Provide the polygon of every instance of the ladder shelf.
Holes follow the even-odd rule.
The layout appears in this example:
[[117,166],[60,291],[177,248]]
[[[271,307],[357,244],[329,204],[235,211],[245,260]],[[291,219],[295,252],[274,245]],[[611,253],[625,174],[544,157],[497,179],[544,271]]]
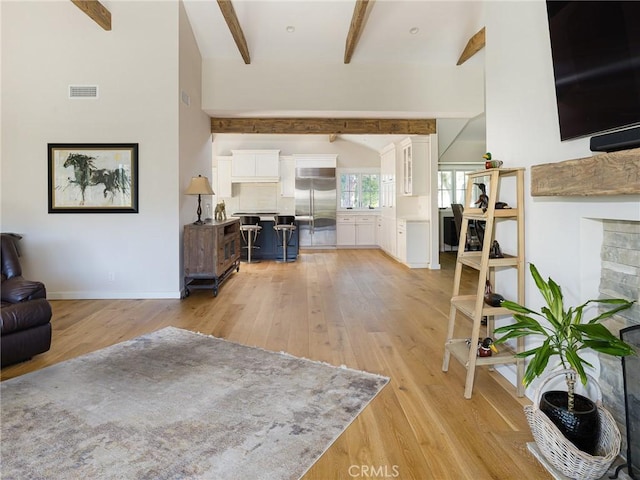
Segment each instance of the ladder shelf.
[[[524,351],[524,339],[520,338],[516,340],[515,351],[507,345],[500,345],[500,351],[487,357],[478,357],[477,346],[483,324],[483,319],[487,319],[485,337],[492,337],[496,316],[512,315],[506,308],[490,306],[484,302],[485,284],[488,279],[495,286],[495,269],[515,269],[517,278],[517,302],[524,305],[524,168],[494,168],[467,174],[467,184],[465,192],[465,200],[454,279],[454,284],[442,370],[446,373],[452,356],[467,369],[464,393],[465,398],[471,398],[476,367],[512,364],[516,366],[517,385],[517,396],[524,396],[522,381],[524,374],[524,359],[515,357],[516,353]],[[514,222],[517,240],[514,253],[497,258],[490,258],[490,252],[495,236],[495,223],[504,222]],[[496,208],[501,181],[507,177],[515,177],[515,206],[504,208]],[[465,251],[466,238],[470,222],[482,222],[483,239],[480,251]],[[463,265],[477,271],[478,281],[476,293],[470,295],[460,294],[460,287]],[[455,339],[457,317],[459,313],[471,320],[472,326],[468,337]],[[475,180],[484,180],[488,198],[484,197],[484,204],[479,204],[473,198]]]

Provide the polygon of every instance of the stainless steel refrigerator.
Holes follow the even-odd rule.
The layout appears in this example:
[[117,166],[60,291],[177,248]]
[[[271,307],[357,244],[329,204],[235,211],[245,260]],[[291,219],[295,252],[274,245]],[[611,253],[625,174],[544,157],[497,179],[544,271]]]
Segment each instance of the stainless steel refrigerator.
[[295,191],[295,215],[298,228],[299,247],[336,247],[336,201],[337,203],[335,168],[296,168]]

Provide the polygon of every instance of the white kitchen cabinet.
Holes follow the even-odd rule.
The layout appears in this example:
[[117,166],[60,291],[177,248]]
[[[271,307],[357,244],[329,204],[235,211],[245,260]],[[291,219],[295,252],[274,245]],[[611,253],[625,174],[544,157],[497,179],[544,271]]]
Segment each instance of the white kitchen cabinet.
[[217,157],[217,189],[215,192],[218,202],[224,198],[232,198],[232,181],[231,177],[232,169],[232,161],[231,157]]
[[346,246],[371,247],[376,246],[376,235],[377,215],[348,214],[339,214],[337,217],[337,246]]
[[279,150],[232,150],[232,169],[231,174],[232,182],[280,182],[280,174],[279,169],[280,165]]
[[337,246],[352,246],[356,245],[356,228],[355,217],[352,215],[337,215],[336,220],[336,242]]
[[392,257],[396,257],[397,239],[397,227],[395,218],[386,217],[382,217],[382,228],[383,232],[381,242],[381,246],[384,251]]
[[372,246],[376,245],[376,216],[372,215],[360,215],[356,217],[356,246]]
[[428,195],[430,191],[431,177],[431,142],[430,137],[410,137],[399,143],[402,154],[402,172],[403,178],[401,179],[402,195],[409,196],[419,196]]
[[381,150],[381,207],[383,211],[383,215],[389,216],[395,214],[395,195],[396,191],[395,187],[396,175],[396,151],[395,144],[391,144]]
[[429,263],[430,242],[429,237],[429,221],[425,220],[411,220],[399,219],[397,222],[397,257],[399,261],[411,268],[429,268]]
[[291,198],[295,197],[295,158],[288,156],[283,156],[280,160],[280,182],[281,196]]
[[396,232],[397,236],[397,245],[396,254],[399,261],[406,264],[407,253],[406,230],[406,222],[398,219]]
[[381,215],[378,239],[379,246],[390,256],[395,257],[396,253],[397,234],[396,219],[396,144],[391,144],[381,149]]

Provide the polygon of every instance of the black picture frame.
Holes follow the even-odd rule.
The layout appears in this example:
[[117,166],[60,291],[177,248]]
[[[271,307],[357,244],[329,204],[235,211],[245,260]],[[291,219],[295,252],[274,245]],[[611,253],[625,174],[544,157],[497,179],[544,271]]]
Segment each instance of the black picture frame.
[[138,143],[48,143],[48,213],[138,213]]

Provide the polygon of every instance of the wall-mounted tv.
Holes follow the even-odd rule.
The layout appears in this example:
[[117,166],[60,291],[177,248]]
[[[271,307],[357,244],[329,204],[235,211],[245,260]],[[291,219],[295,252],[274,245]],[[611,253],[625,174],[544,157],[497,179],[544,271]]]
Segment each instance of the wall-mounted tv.
[[547,1],[547,6],[561,139],[566,140],[640,124],[640,1]]

